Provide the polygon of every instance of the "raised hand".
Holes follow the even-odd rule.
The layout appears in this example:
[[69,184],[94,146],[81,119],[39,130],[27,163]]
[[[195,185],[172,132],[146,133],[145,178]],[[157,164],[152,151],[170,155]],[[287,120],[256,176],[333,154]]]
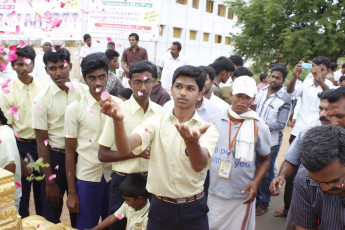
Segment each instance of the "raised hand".
[[100,111],[110,117],[111,117],[116,120],[123,120],[124,116],[124,115],[121,110],[118,104],[110,97],[109,97],[105,100],[101,100],[99,103],[101,107],[101,109]]
[[183,123],[179,123],[181,124],[175,124],[176,129],[177,129],[181,136],[185,141],[190,142],[198,141],[201,135],[201,134],[205,133],[207,129],[211,126],[210,124],[206,124],[202,126],[198,127],[195,127],[191,129],[185,124]]

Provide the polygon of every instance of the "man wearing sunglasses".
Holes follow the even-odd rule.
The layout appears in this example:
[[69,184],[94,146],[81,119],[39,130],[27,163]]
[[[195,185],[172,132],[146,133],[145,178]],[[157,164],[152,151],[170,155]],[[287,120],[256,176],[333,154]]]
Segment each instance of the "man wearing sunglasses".
[[345,133],[345,129],[341,127],[328,125],[326,126],[318,126],[307,131],[302,140],[300,151],[302,164],[305,168],[300,169],[294,181],[294,189],[290,209],[291,218],[297,225],[296,230],[311,229],[344,229],[345,223]]

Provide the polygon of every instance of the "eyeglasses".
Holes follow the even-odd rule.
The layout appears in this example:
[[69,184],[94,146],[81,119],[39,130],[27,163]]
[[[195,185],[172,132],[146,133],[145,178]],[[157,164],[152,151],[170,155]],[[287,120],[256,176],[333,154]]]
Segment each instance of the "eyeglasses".
[[318,182],[314,180],[310,177],[308,173],[306,175],[307,180],[312,181],[318,184],[321,188],[328,189],[342,189],[344,187],[345,183],[345,177],[343,183],[340,185],[335,185],[331,183]]
[[148,79],[144,81],[139,80],[135,79],[137,80],[133,80],[131,81],[134,87],[135,86],[142,87],[143,83],[145,86],[146,87],[151,86],[152,82],[153,84],[153,79]]

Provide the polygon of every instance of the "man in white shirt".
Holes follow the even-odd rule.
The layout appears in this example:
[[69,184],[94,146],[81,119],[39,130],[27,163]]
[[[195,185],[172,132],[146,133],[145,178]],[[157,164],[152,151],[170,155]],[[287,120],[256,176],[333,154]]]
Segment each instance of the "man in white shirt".
[[334,80],[337,84],[338,86],[339,84],[339,80],[341,76],[345,75],[345,64],[343,64],[341,69],[340,69],[335,72],[334,73]]
[[52,46],[53,45],[52,41],[48,38],[44,38],[41,42],[42,52],[41,54],[36,56],[35,61],[35,66],[33,71],[33,75],[37,78],[44,81],[49,83],[49,85],[52,81],[51,78],[47,73],[45,69],[45,65],[43,61],[43,56],[46,50]]
[[185,65],[187,65],[187,61],[185,57],[179,54],[182,48],[182,44],[176,41],[174,42],[173,42],[170,49],[170,53],[168,53],[162,56],[160,60],[159,66],[162,73],[161,77],[162,87],[167,90],[170,94],[171,91],[172,81],[173,74],[178,67]]
[[84,40],[85,46],[81,47],[80,56],[80,58],[81,60],[88,55],[92,53],[98,52],[97,51],[97,47],[92,45],[92,40],[90,35],[88,34],[84,34],[83,38]]

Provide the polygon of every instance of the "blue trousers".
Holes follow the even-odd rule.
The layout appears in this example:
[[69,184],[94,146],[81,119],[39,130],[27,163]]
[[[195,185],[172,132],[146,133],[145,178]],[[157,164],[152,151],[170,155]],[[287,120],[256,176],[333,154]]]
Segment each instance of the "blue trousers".
[[[24,218],[29,216],[29,204],[31,189],[32,184],[33,189],[35,208],[37,215],[42,215],[42,207],[41,186],[41,181],[33,181],[31,182],[25,179],[27,178],[22,176],[21,178],[22,190],[22,196],[20,200],[19,209],[19,213],[23,219]],[[27,156],[29,153],[35,162],[38,158],[36,139],[29,140],[27,139],[16,139],[17,145],[20,155],[23,159],[28,158]],[[41,173],[33,171],[34,176],[39,176]]]
[[277,156],[279,152],[280,146],[281,145],[276,145],[271,147],[270,152],[270,167],[264,178],[261,182],[259,187],[256,199],[256,205],[261,205],[267,207],[268,207],[270,203],[271,193],[269,189],[270,184],[272,180],[273,180],[275,176],[274,173],[274,169]]
[[97,225],[99,221],[100,215],[103,221],[108,215],[108,201],[109,187],[103,176],[101,182],[90,182],[76,179],[76,183],[77,191],[79,199],[79,212],[77,215],[77,229],[90,229]]
[[207,204],[205,196],[195,201],[190,203],[180,204],[175,204],[166,202],[159,199],[153,195],[151,200],[149,212],[148,217],[148,230],[209,230],[208,219],[207,214],[209,210]]
[[[49,147],[51,164],[50,165],[53,174],[56,174],[55,182],[59,188],[62,198],[68,190],[68,185],[66,176],[65,163],[65,157],[64,150],[54,150]],[[63,198],[60,199],[60,206],[53,206],[46,198],[46,185],[44,179],[42,182],[43,209],[42,216],[51,222],[55,223],[60,223],[60,217],[62,212],[63,204]],[[76,228],[77,222],[77,213],[70,213],[70,218],[72,227]],[[60,165],[58,170],[55,169],[56,165]]]

